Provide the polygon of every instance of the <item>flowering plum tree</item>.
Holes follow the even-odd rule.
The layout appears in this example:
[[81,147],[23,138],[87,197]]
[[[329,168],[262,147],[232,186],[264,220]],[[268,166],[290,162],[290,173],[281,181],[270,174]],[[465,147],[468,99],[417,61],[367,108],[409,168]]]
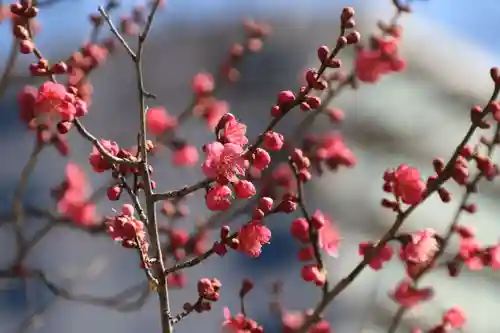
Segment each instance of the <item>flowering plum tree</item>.
[[[224,287],[216,277],[204,277],[197,282],[197,298],[180,306],[169,301],[169,289],[183,287],[186,270],[215,256],[224,257],[230,250],[257,259],[272,240],[272,227],[266,220],[270,215],[296,213],[300,217],[288,217],[290,235],[301,246],[296,256],[303,268],[296,274],[319,289],[319,301],[311,309],[304,303],[300,312],[289,311],[278,303],[274,308],[282,323],[283,333],[326,333],[335,331],[335,323],[323,318],[322,313],[365,269],[380,270],[397,254],[407,271],[390,295],[400,308],[387,332],[396,332],[405,313],[422,302],[433,300],[433,286],[420,286],[420,279],[436,267],[446,265],[450,277],[458,277],[462,269],[500,269],[500,244],[480,245],[475,239],[474,231],[460,224],[459,215],[478,210],[471,199],[481,181],[493,181],[498,174],[498,166],[491,160],[494,149],[500,141],[500,104],[496,101],[500,88],[500,71],[493,67],[490,72],[494,92],[484,107],[477,106],[470,109],[470,127],[448,159],[436,158],[433,163],[435,173],[424,177],[419,170],[404,163],[393,165],[380,178],[386,197],[381,200],[381,207],[394,213],[394,222],[382,236],[359,244],[359,263],[340,281],[332,281],[325,267],[324,256],[337,257],[342,241],[340,229],[333,219],[319,210],[311,212],[305,200],[304,185],[322,174],[356,166],[357,158],[339,132],[307,134],[313,119],[325,116],[337,125],[346,117],[341,110],[330,106],[333,99],[344,90],[362,84],[373,85],[406,69],[406,62],[398,53],[399,42],[405,36],[398,17],[411,13],[410,1],[392,0],[396,13],[389,23],[380,22],[376,31],[362,46],[360,34],[356,29],[354,8],[344,8],[338,18],[340,33],[332,45],[319,46],[317,50],[318,67],[306,70],[303,86],[296,91],[286,90],[277,92],[275,103],[270,103],[269,122],[254,140],[247,137],[247,126],[229,112],[228,103],[217,98],[217,89],[224,83],[236,82],[239,77],[238,64],[250,53],[258,53],[264,46],[271,27],[252,21],[245,22],[246,40],[231,46],[228,57],[217,75],[199,71],[192,80],[193,101],[183,113],[175,114],[155,104],[154,87],[145,86],[143,74],[143,52],[156,15],[164,4],[162,0],[151,0],[138,6],[116,26],[109,14],[120,4],[111,0],[89,17],[93,28],[90,41],[64,61],[48,61],[34,37],[39,33],[36,19],[45,6],[55,1],[20,0],[0,7],[0,22],[10,22],[15,43],[8,64],[0,80],[0,94],[4,93],[10,79],[13,63],[20,53],[37,59],[29,66],[30,75],[43,81],[37,86],[26,86],[18,94],[19,116],[34,137],[35,147],[15,189],[12,213],[1,222],[13,224],[19,254],[11,265],[0,271],[2,275],[42,281],[51,292],[60,297],[110,307],[119,307],[120,299],[101,297],[81,298],[51,281],[43,271],[31,268],[24,263],[26,256],[44,235],[44,230],[28,240],[23,230],[25,216],[42,216],[50,218],[52,224],[65,223],[91,233],[105,233],[127,251],[137,251],[140,261],[136,268],[143,271],[148,284],[147,293],[157,293],[162,333],[172,333],[181,320],[211,309]],[[112,57],[115,48],[124,48],[132,61],[137,83],[139,129],[126,129],[137,141],[136,147],[124,147],[114,141],[96,137],[82,124],[92,107],[92,88],[89,75]],[[109,180],[104,197],[112,202],[124,197],[128,201],[102,219],[97,218],[96,196],[88,196],[86,176],[79,166],[71,162],[66,165],[65,180],[51,192],[57,204],[56,211],[24,204],[26,185],[41,153],[51,145],[64,157],[72,154],[67,139],[67,132],[78,132],[89,144],[88,162],[94,172]],[[237,228],[224,225],[216,230],[216,238],[210,241],[212,216],[192,235],[176,224],[160,225],[157,207],[170,219],[187,216],[187,195],[203,191],[206,207],[213,215],[229,210],[236,201],[246,203],[241,215],[247,216],[247,222]],[[453,181],[464,189],[459,208],[444,235],[428,228],[404,234],[400,229],[410,215],[431,196],[437,194],[444,204],[453,200],[446,187]],[[178,189],[158,188],[151,162],[160,146],[172,152],[172,165],[179,167],[199,168],[204,178]],[[241,309],[233,314],[226,308],[221,318],[223,332],[260,333],[265,329],[245,311],[245,297],[254,287],[252,280],[244,279],[240,291]],[[180,136],[178,129],[190,117],[201,117],[213,134],[213,140],[197,148]],[[466,314],[458,306],[448,309],[434,327],[415,328],[412,332],[452,332],[466,325]],[[293,112],[303,112],[303,119],[289,139],[279,132],[278,123]],[[346,48],[354,48],[356,53],[352,71],[347,73],[338,57]],[[460,247],[452,261],[441,260],[452,237],[459,239]],[[493,125],[493,135],[471,143],[474,132],[488,130]],[[100,40],[99,34],[103,27],[109,28],[114,38]],[[285,152],[287,162],[275,164],[276,152]],[[137,48],[126,42],[131,37],[137,38]]]

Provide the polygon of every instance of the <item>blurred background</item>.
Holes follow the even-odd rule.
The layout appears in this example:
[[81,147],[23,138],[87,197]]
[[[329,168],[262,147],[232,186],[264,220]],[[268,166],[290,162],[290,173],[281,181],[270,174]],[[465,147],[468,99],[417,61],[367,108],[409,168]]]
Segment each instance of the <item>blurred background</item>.
[[[357,91],[346,89],[333,104],[346,112],[346,118],[341,128],[347,142],[358,158],[357,168],[327,174],[306,186],[310,210],[319,208],[332,217],[342,232],[343,239],[339,259],[327,259],[330,280],[335,282],[350,271],[359,260],[358,242],[378,239],[393,222],[393,215],[380,208],[383,171],[405,162],[420,169],[425,177],[432,173],[432,157],[448,157],[468,128],[468,111],[471,106],[485,103],[493,90],[488,70],[499,63],[500,42],[496,39],[500,9],[495,0],[429,0],[413,2],[414,14],[403,16],[400,22],[404,28],[401,51],[408,64],[407,71],[388,76],[375,85],[361,85]],[[269,119],[269,110],[279,90],[298,88],[303,69],[317,66],[315,49],[320,45],[333,43],[338,33],[340,9],[348,4],[356,9],[358,28],[364,40],[376,29],[377,20],[390,20],[395,11],[390,0],[271,0],[236,1],[232,0],[170,0],[158,14],[145,51],[145,85],[159,97],[150,106],[163,106],[173,114],[179,114],[191,101],[190,80],[199,70],[216,72],[232,43],[242,39],[242,20],[249,17],[270,24],[273,30],[261,53],[245,58],[240,67],[241,81],[220,90],[218,97],[231,103],[231,111],[249,125],[249,138],[257,136]],[[291,216],[277,216],[269,220],[274,237],[259,259],[250,259],[232,252],[222,260],[214,257],[189,270],[187,288],[170,292],[174,313],[181,311],[182,304],[196,297],[195,283],[201,277],[218,277],[223,283],[221,299],[211,312],[189,317],[177,326],[176,332],[219,332],[223,306],[227,305],[234,314],[239,310],[238,290],[242,278],[251,277],[256,286],[248,298],[247,314],[265,326],[266,332],[280,332],[279,319],[269,311],[270,286],[277,278],[283,281],[283,304],[289,310],[299,310],[315,306],[319,291],[301,282],[299,263],[294,259],[298,246],[288,233]],[[157,298],[152,294],[145,305],[135,311],[125,312],[55,298],[40,281],[2,278],[0,282],[0,332],[80,333],[87,332],[159,332]],[[96,236],[65,228],[51,230],[26,260],[27,267],[43,269],[49,278],[78,295],[112,296],[143,280],[143,273],[137,269],[137,255],[114,244],[107,236]],[[493,319],[500,309],[496,295],[500,290],[499,275],[486,271],[471,273],[464,271],[458,279],[450,280],[444,271],[438,271],[425,279],[422,284],[436,286],[436,298],[412,311],[404,320],[399,332],[409,332],[412,326],[429,327],[439,322],[443,312],[453,306],[461,306],[469,316],[464,332],[485,333],[500,332],[500,324]],[[128,130],[137,124],[137,101],[133,63],[119,46],[110,59],[91,75],[94,91],[92,109],[82,121],[94,135],[117,141],[122,146],[135,145],[135,133]],[[336,333],[385,332],[397,308],[387,294],[404,275],[402,266],[396,260],[379,272],[365,271],[328,309],[325,315]],[[9,212],[12,204],[12,193],[32,149],[33,136],[18,119],[17,93],[28,81],[23,79],[32,56],[21,56],[12,72],[15,78],[0,100],[0,150],[3,156],[0,186],[2,212]],[[91,29],[87,16],[103,2],[96,0],[62,0],[41,10],[39,18],[42,29],[36,41],[49,60],[64,59],[85,41]],[[53,149],[45,150],[30,180],[24,199],[27,204],[43,207],[55,207],[49,190],[64,179],[64,165],[70,160],[85,169],[94,189],[106,184],[108,177],[90,172],[87,159],[92,147],[74,132],[69,135],[72,154],[64,159]],[[500,229],[497,219],[499,207],[494,200],[500,192],[498,184],[481,185],[481,194],[474,197],[480,208],[476,215],[464,216],[462,223],[477,226],[478,238],[486,244],[497,242]],[[417,210],[404,226],[409,231],[424,227],[445,230],[456,207],[453,203],[446,205],[434,198]],[[175,189],[202,177],[198,168],[172,168],[167,151],[155,159],[155,178],[160,189]],[[13,260],[15,246],[12,227],[6,223],[0,230],[1,250],[0,263],[4,268]],[[201,121],[193,120],[182,127],[182,134],[199,147],[213,137]],[[196,218],[209,216],[199,193],[189,198],[190,215],[182,223],[191,228]],[[0,27],[0,59],[7,59],[11,41],[10,25],[4,22]],[[284,134],[290,133],[303,116],[299,111],[292,113],[278,128]],[[129,13],[136,1],[124,0],[112,16],[117,23],[120,16]],[[45,225],[44,219],[27,219],[26,234],[33,234]],[[102,201],[98,206],[100,215],[110,214],[120,205]],[[319,118],[312,131],[325,132],[334,127]],[[351,67],[352,52],[343,52],[346,69]],[[102,32],[105,37],[111,35],[106,27]],[[461,192],[450,185],[454,196]]]

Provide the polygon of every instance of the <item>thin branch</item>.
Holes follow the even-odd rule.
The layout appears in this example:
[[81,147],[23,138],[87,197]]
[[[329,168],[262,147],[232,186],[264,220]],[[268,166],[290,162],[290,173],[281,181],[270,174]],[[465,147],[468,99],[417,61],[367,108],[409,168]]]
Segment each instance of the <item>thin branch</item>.
[[118,30],[113,23],[111,19],[104,8],[101,6],[99,6],[98,9],[99,12],[106,21],[110,29],[113,34],[118,40],[122,46],[123,46],[134,62],[136,61],[137,57],[135,53],[125,39],[119,32]]
[[84,303],[99,306],[110,308],[116,307],[126,299],[130,298],[134,293],[144,288],[144,282],[141,282],[134,285],[111,297],[98,297],[91,295],[81,294],[83,295],[74,295],[68,290],[60,286],[49,280],[43,272],[36,272],[34,276],[38,277],[53,294],[66,300]]
[[[201,254],[195,257],[186,260],[182,262],[179,262],[170,267],[165,270],[164,274],[168,275],[180,270],[187,268],[196,266],[214,254],[215,254],[214,247]],[[229,219],[233,219],[237,216],[244,213],[248,212],[246,204],[245,205],[231,214]],[[227,240],[233,239],[239,236],[237,231],[228,236]],[[276,210],[273,210],[264,217],[268,217],[280,212]],[[188,242],[185,247],[192,247],[195,237],[191,237],[192,241]],[[214,220],[210,222],[214,222],[219,215],[213,214]],[[207,229],[209,227],[203,228],[202,226],[201,231],[202,232]],[[208,223],[208,225],[212,225],[212,223]]]
[[140,166],[140,161],[135,161],[119,158],[109,153],[102,145],[99,140],[90,133],[82,124],[79,119],[75,118],[73,122],[75,126],[78,131],[82,136],[93,144],[99,152],[108,162],[113,163],[119,165],[136,166]]
[[[118,178],[119,178],[120,182],[127,192],[133,203],[135,209],[139,215],[140,218],[142,222],[146,225],[148,224],[148,220],[146,214],[143,209],[138,197],[128,183],[123,175],[119,174]],[[118,171],[117,169],[114,170]]]
[[146,40],[151,29],[154,18],[155,15],[159,7],[161,0],[155,0],[152,6],[152,8],[148,16],[144,29],[140,35],[139,36],[139,50],[141,50]]
[[56,225],[54,222],[50,222],[47,224],[34,235],[29,241],[25,242],[21,248],[17,253],[15,261],[14,260],[15,264],[21,264],[22,262],[27,256],[34,247],[47,235],[52,231]]
[[[214,249],[212,247],[211,249],[198,256],[195,257],[187,260],[183,262],[176,263],[176,264],[166,269],[164,272],[165,276],[175,272],[186,268],[193,267],[197,265],[208,258],[215,253]],[[230,238],[228,239],[237,237],[238,233],[234,233],[227,238]]]
[[311,216],[308,211],[306,207],[304,192],[303,187],[303,182],[300,177],[299,171],[294,163],[290,159],[289,163],[295,177],[297,185],[297,202],[302,215],[307,220],[309,233],[309,241],[313,247],[314,257],[319,268],[325,275],[325,282],[322,288],[323,298],[328,291],[329,287],[327,278],[327,274],[322,258],[319,246],[318,237],[318,231],[313,225]]
[[172,191],[161,193],[155,193],[153,196],[154,201],[157,201],[171,199],[176,199],[184,197],[188,195],[201,189],[206,188],[213,182],[213,179],[208,178],[206,179],[201,181],[195,184],[190,186],[186,186],[183,188],[179,190]]
[[178,323],[184,319],[190,314],[194,311],[195,308],[199,307],[202,302],[203,299],[202,298],[198,298],[198,300],[193,304],[191,304],[187,310],[185,310],[178,314],[174,316],[172,316],[171,321],[173,325],[177,324]]
[[[97,42],[102,25],[103,25],[102,22],[99,22],[94,25],[92,30],[90,34],[90,38],[89,39],[91,43],[97,43]],[[108,16],[109,16],[110,11],[119,7],[121,3],[117,0],[108,0],[105,6],[104,5],[104,9]]]
[[4,71],[0,79],[0,100],[3,95],[5,91],[8,86],[9,81],[11,77],[11,74],[19,55],[19,44],[16,38],[12,38],[11,48],[6,62]]
[[30,177],[34,170],[37,163],[38,157],[41,152],[44,149],[45,145],[39,143],[35,137],[35,142],[34,147],[27,163],[21,172],[20,179],[14,191],[13,200],[13,213],[15,222],[14,226],[16,238],[17,248],[19,252],[22,248],[25,240],[23,234],[22,229],[24,221],[24,213],[23,206],[22,202],[24,193]]

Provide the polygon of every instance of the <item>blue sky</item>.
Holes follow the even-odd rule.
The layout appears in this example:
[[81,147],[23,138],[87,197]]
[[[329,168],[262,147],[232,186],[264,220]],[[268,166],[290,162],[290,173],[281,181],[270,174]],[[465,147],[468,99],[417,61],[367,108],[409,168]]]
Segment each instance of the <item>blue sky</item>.
[[[292,12],[296,13],[300,11],[306,15],[317,15],[318,9],[325,15],[330,15],[339,5],[350,4],[355,7],[361,6],[368,1],[373,5],[373,1],[383,3],[390,0],[261,0],[167,0],[167,10],[158,16],[158,20],[167,21],[173,23],[178,20],[189,21],[194,25],[202,24],[208,21],[230,20],[246,14],[250,15],[258,13],[280,13],[285,15]],[[415,15],[419,15],[436,20],[468,38],[477,42],[486,48],[496,52],[500,51],[500,43],[495,43],[500,26],[500,7],[497,0],[432,0],[420,1],[414,0]],[[40,41],[46,45],[58,42],[69,42],[73,39],[76,45],[84,39],[90,29],[86,14],[96,9],[98,5],[103,4],[105,0],[65,0],[64,2],[42,12],[40,19],[44,28],[44,32],[40,37]],[[122,13],[129,11],[132,4],[140,2],[136,0],[122,0]],[[7,24],[0,27],[0,36],[6,37]],[[0,56],[4,55],[6,51],[3,47]],[[0,42],[5,43],[4,38]]]
[[500,17],[500,8],[498,0],[483,0],[479,1],[469,0],[430,0],[415,5],[415,11],[416,15],[420,15],[437,21],[455,31],[459,34],[481,45],[486,49],[496,53],[500,52],[500,39],[498,35],[500,28],[500,20],[497,19]]

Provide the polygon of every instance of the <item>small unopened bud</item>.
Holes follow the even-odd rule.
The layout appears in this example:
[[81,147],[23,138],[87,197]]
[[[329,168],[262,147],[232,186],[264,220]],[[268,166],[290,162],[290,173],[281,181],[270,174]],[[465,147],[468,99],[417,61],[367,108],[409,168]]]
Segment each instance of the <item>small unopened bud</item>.
[[226,124],[230,122],[235,120],[236,118],[233,114],[229,113],[225,113],[220,119],[214,131],[216,135],[224,128]]
[[438,189],[438,194],[443,203],[447,203],[451,201],[451,193],[447,190],[444,188],[442,187]]
[[466,204],[462,206],[462,209],[467,212],[471,214],[473,214],[477,212],[477,205],[473,203],[469,203],[471,204]]
[[29,54],[33,52],[35,48],[35,47],[34,43],[30,40],[22,40],[19,45],[20,45],[20,52],[24,54]]
[[344,7],[341,14],[341,22],[344,23],[353,18],[355,14],[355,10],[351,7]]
[[21,40],[29,39],[29,33],[27,29],[21,25],[15,25],[13,32],[15,37]]
[[247,278],[243,280],[241,288],[239,293],[239,297],[242,298],[246,296],[253,288],[253,282],[249,279]]
[[456,277],[459,275],[462,264],[458,262],[450,261],[447,265],[448,272],[451,277]]
[[277,103],[279,105],[287,105],[291,103],[295,100],[295,95],[292,91],[286,90],[288,91],[282,91],[278,94]]
[[72,123],[68,121],[63,121],[65,122],[59,122],[56,126],[57,130],[60,134],[64,134],[68,133],[72,126]]
[[23,15],[25,9],[22,4],[18,3],[15,3],[10,5],[10,9],[11,13],[15,14],[16,15]]
[[303,111],[307,111],[311,110],[311,106],[306,102],[302,102],[300,105],[300,109]]
[[320,47],[319,47],[317,51],[318,58],[322,63],[326,61],[329,55],[330,51],[328,47],[329,46],[324,45]]
[[[330,59],[327,63],[327,66],[331,68],[340,68],[342,64],[341,60],[336,58],[332,58],[334,59]],[[333,76],[332,79],[334,79]]]
[[355,25],[355,20],[351,18],[351,19],[348,20],[343,24],[344,28],[350,29],[355,27],[356,23]]
[[119,200],[122,190],[123,189],[119,186],[111,186],[113,187],[109,187],[107,191],[107,196],[110,201],[114,201]]
[[337,44],[341,47],[343,47],[348,44],[347,38],[344,36],[340,36],[337,40]]
[[226,225],[223,225],[220,230],[220,236],[221,240],[225,240],[229,237],[230,231],[230,227]]
[[280,116],[282,112],[281,113],[281,109],[279,105],[276,105],[271,108],[271,116],[274,117],[278,117]]
[[349,33],[346,38],[347,38],[347,43],[350,44],[355,44],[359,42],[361,37],[359,32],[358,31],[354,31],[350,33]]
[[317,109],[321,104],[321,99],[317,96],[306,96],[306,101],[312,109]]
[[57,63],[52,66],[51,71],[55,74],[63,74],[67,72],[68,71],[68,67],[66,63],[61,61]]
[[35,7],[31,6],[32,7],[27,8],[23,16],[29,19],[35,18],[38,15],[39,9]]
[[492,67],[490,70],[490,75],[491,79],[496,83],[494,84],[500,84],[500,69],[497,67]]

